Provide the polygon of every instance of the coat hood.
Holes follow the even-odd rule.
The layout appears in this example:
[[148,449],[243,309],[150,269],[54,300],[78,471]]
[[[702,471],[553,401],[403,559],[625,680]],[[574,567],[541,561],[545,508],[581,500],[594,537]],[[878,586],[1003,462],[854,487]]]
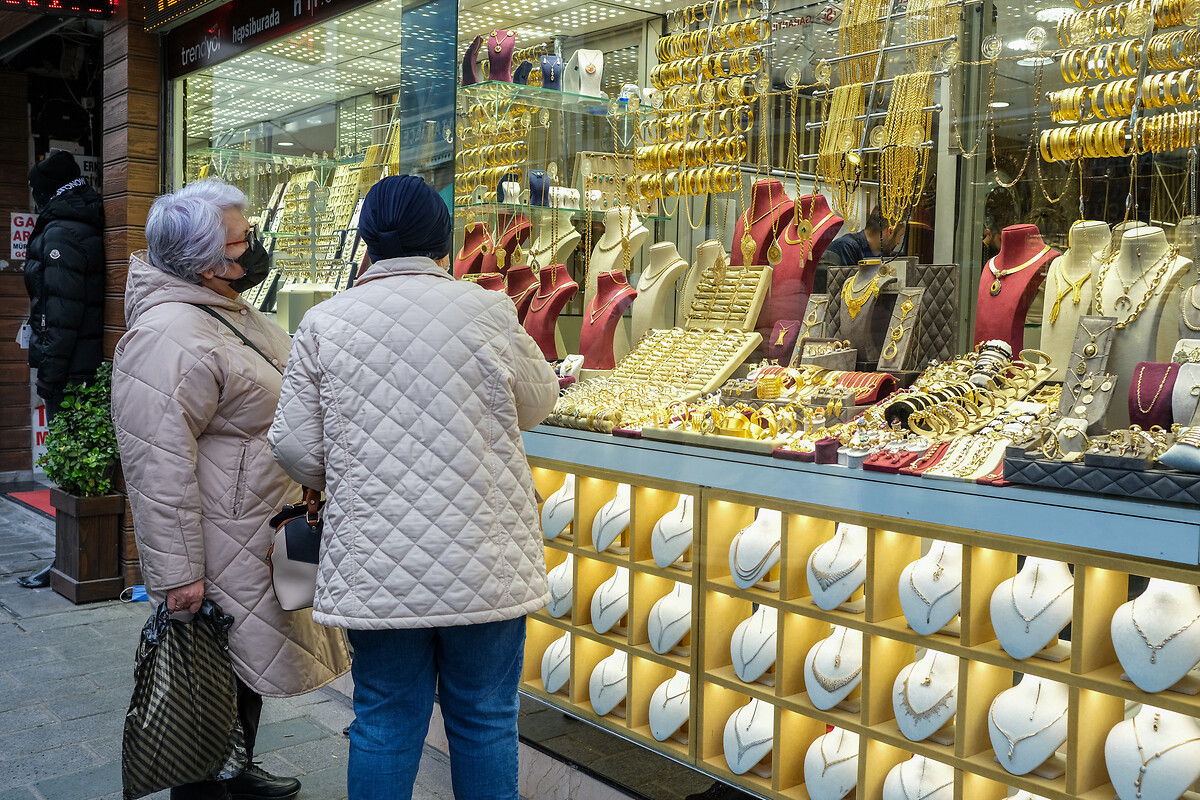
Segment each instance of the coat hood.
[[165,272],[150,264],[145,249],[131,254],[126,282],[125,299],[125,314],[127,326],[131,328],[135,326],[139,317],[156,306],[165,303],[177,302],[199,304],[236,311],[246,307],[244,300],[228,298],[202,285],[191,283],[175,275]]
[[37,228],[41,228],[50,222],[60,220],[81,222],[102,230],[104,226],[104,209],[102,199],[98,193],[88,185],[62,193],[52,198],[38,212]]

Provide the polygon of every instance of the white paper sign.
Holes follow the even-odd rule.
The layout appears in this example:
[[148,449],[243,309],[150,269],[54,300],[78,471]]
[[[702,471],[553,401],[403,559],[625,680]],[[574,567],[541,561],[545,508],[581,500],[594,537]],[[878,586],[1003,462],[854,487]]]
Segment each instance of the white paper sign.
[[16,337],[16,341],[21,349],[28,349],[31,336],[31,326],[25,321],[20,327]]
[[39,405],[32,409],[32,454],[35,472],[45,472],[36,464],[41,454],[45,453],[47,449],[45,443],[48,430],[45,405],[39,401]]
[[10,227],[10,260],[25,260],[27,245],[38,215],[12,211]]

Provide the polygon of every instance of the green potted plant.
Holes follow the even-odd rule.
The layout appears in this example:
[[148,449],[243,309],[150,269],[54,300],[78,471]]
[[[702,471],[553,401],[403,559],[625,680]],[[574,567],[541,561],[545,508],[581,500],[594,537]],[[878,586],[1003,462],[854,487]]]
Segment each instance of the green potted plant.
[[92,381],[67,385],[61,408],[49,423],[45,442],[46,450],[37,461],[55,486],[51,490],[51,503],[56,511],[56,557],[50,580],[52,589],[76,604],[118,598],[125,585],[120,573],[118,542],[125,497],[113,491],[119,465],[119,454],[111,412],[111,363],[103,363]]

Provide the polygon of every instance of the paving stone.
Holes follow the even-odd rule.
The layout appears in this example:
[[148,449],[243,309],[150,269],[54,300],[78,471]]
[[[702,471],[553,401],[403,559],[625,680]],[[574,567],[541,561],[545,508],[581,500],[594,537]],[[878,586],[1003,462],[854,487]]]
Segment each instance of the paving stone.
[[69,724],[44,724],[30,729],[5,733],[0,736],[0,753],[4,753],[9,760],[14,756],[29,754],[67,744],[114,736],[119,740],[121,736],[123,725],[123,719],[115,715],[94,715],[73,721]]
[[261,726],[258,732],[255,747],[256,753],[265,753],[315,740],[329,737],[332,732],[302,717],[289,721]]
[[11,757],[0,759],[0,790],[26,785],[67,774],[95,765],[94,760],[89,752],[77,744],[72,744],[67,746],[55,747],[21,757]]
[[96,685],[87,678],[72,678],[56,680],[29,686],[17,686],[8,674],[3,673],[12,688],[0,693],[0,712],[57,697],[85,695],[96,690]]
[[79,697],[54,698],[41,701],[41,705],[48,709],[58,720],[68,721],[98,714],[119,714],[122,719],[129,706],[132,694],[132,681],[129,685],[113,689],[97,690],[89,694],[83,703]]
[[42,703],[34,703],[21,708],[0,713],[0,731],[9,732],[22,731],[59,721]]
[[333,767],[306,775],[301,778],[301,791],[297,796],[297,800],[344,800],[347,796],[347,782],[345,765]]
[[30,788],[20,787],[0,792],[0,800],[36,800],[35,796]]
[[[31,686],[49,680],[84,677],[102,673],[114,668],[112,655],[106,652],[94,653],[90,652],[86,655],[78,655],[68,659],[60,659],[34,665],[7,669],[9,675],[16,680],[19,686]],[[132,673],[132,659],[124,669]]]
[[38,792],[47,800],[88,800],[121,791],[121,767],[120,760],[50,779],[39,781],[36,785]]

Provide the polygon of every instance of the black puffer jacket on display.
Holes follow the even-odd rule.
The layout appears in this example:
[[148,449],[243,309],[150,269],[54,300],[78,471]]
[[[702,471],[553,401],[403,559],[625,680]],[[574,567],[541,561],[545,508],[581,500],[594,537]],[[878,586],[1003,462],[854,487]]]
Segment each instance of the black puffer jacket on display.
[[103,236],[104,218],[102,199],[92,188],[84,186],[70,189],[52,198],[41,210],[28,244],[24,276],[27,291],[31,300],[29,365],[38,370],[38,391],[43,396],[61,390],[65,383],[90,379],[102,360],[105,277],[105,262]]

